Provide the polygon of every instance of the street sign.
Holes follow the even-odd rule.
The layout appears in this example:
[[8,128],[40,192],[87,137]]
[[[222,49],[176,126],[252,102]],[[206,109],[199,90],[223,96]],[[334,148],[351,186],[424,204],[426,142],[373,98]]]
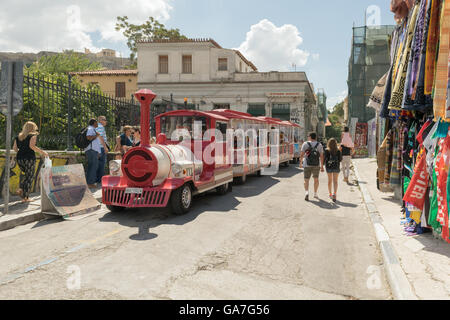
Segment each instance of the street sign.
[[8,85],[8,80],[10,77],[10,73],[13,73],[13,117],[19,114],[23,107],[23,62],[17,62],[5,61],[7,62],[2,62],[0,86],[0,112],[5,115],[7,115]]

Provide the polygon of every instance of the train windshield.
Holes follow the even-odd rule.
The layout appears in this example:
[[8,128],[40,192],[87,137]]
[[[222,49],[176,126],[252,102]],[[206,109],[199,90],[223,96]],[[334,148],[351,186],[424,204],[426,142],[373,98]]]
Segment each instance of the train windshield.
[[[206,131],[208,130],[208,125],[206,117],[183,116],[169,116],[161,118],[161,133],[165,134],[169,140],[179,140],[179,136],[185,136],[187,132],[192,140],[199,139],[203,139]],[[194,123],[199,127],[198,132],[194,132]],[[198,135],[201,134],[201,137]]]

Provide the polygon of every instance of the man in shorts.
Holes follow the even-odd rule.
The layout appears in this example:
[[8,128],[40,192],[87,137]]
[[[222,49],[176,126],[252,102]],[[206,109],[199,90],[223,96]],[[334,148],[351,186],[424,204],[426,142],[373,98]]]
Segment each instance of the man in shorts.
[[317,133],[310,133],[308,137],[308,141],[304,143],[301,149],[300,160],[300,167],[304,167],[304,184],[306,193],[305,198],[306,201],[309,201],[309,183],[312,175],[314,179],[314,198],[319,199],[318,193],[319,185],[319,176],[320,172],[324,172],[324,150],[322,144],[317,141]]

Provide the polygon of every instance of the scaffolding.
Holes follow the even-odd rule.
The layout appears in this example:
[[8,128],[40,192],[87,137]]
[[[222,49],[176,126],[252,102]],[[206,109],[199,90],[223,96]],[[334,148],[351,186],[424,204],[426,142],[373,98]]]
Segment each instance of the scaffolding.
[[367,106],[371,94],[380,78],[389,70],[390,64],[389,48],[391,36],[395,28],[392,24],[383,26],[371,27],[366,26],[353,28],[353,34],[351,55],[349,63],[348,88],[348,105],[349,121],[353,118],[358,118],[358,122],[363,123],[367,122],[375,117],[375,111]]

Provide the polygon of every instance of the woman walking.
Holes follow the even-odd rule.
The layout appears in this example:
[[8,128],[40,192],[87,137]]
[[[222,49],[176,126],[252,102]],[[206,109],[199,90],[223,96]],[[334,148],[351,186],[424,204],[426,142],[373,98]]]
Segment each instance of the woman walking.
[[350,167],[354,144],[351,137],[348,126],[344,128],[344,133],[342,134],[341,143],[341,150],[343,159],[342,162],[343,166],[344,182],[349,183]]
[[38,131],[38,126],[33,122],[27,122],[23,127],[22,131],[14,141],[13,149],[17,154],[16,158],[20,169],[24,174],[24,179],[20,183],[20,188],[17,193],[23,198],[22,202],[30,202],[29,197],[35,171],[36,163],[36,158],[35,151],[45,158],[48,157],[48,153],[42,150],[36,146]]
[[[340,171],[340,164],[342,161],[342,154],[338,147],[337,140],[333,138],[328,141],[327,149],[325,151],[325,163],[326,169],[328,176],[328,183],[329,195],[333,202],[337,202],[338,179]],[[334,187],[334,192],[332,191]]]

